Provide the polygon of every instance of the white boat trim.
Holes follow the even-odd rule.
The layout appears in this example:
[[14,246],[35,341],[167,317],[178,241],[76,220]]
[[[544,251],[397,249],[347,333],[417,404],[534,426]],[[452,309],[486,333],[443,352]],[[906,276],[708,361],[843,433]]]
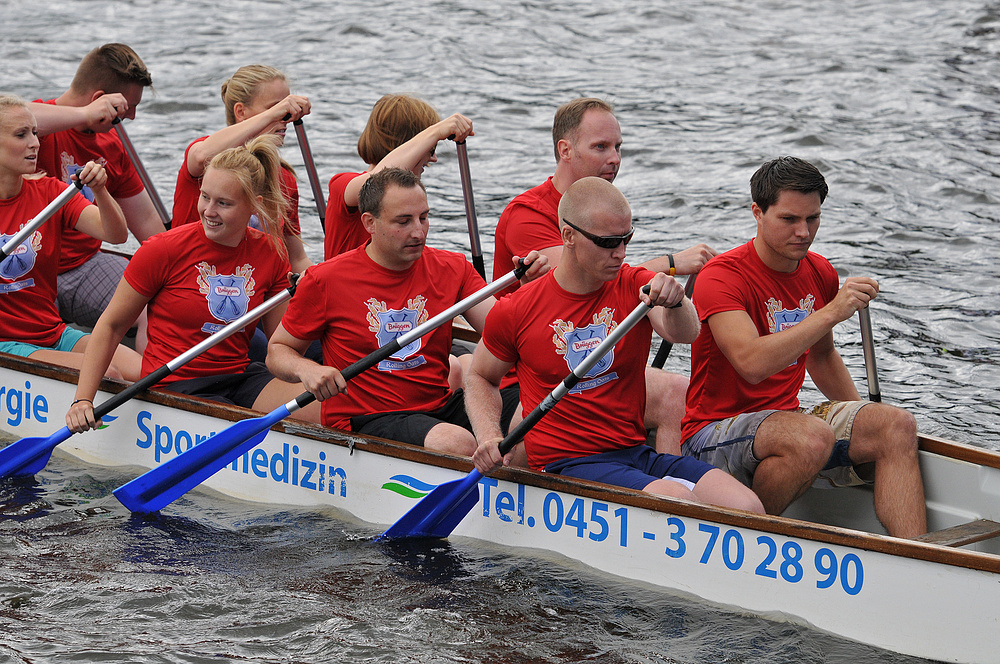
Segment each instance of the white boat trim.
[[[812,490],[787,512],[833,525],[704,506],[603,485],[519,469],[504,469],[481,482],[481,504],[458,526],[453,537],[471,537],[507,547],[550,551],[601,570],[766,618],[792,621],[896,652],[951,662],[995,662],[1000,645],[1000,544],[995,538],[958,549],[877,534],[868,489]],[[318,426],[287,421],[275,427],[259,447],[213,477],[204,487],[241,500],[302,506],[326,506],[379,527],[391,525],[437,484],[464,477],[472,468],[468,459]],[[70,438],[57,449],[91,464],[150,468],[232,422],[258,413],[156,390],[122,405],[105,428]],[[1000,521],[1000,454],[939,439],[923,437],[921,457],[932,529],[982,518]],[[75,390],[76,372],[0,353],[0,428],[15,436],[47,436],[59,428]],[[98,401],[125,387],[105,380]]]

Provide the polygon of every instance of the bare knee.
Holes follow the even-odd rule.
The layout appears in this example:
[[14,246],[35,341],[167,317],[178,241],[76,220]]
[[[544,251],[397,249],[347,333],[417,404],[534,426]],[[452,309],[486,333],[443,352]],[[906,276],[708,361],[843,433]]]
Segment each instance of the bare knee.
[[427,449],[455,454],[470,456],[475,452],[477,445],[476,440],[472,433],[462,427],[443,422],[432,427],[425,438],[423,446]]
[[645,424],[651,429],[664,424],[677,426],[684,412],[687,387],[689,382],[687,377],[648,367],[645,372],[646,386],[646,407]]

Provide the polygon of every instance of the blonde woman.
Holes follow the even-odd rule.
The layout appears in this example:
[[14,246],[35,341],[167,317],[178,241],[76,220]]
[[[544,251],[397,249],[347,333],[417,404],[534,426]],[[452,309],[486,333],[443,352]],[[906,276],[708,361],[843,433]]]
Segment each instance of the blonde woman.
[[[282,145],[287,124],[308,115],[311,109],[309,100],[303,96],[291,94],[287,79],[279,69],[265,65],[250,65],[239,68],[222,86],[221,93],[226,111],[227,126],[211,135],[199,138],[188,146],[183,163],[179,170],[174,196],[172,223],[174,227],[199,221],[198,204],[201,180],[211,160],[223,150],[245,144],[253,138],[267,134],[275,135]],[[311,264],[301,241],[298,214],[298,189],[294,173],[288,164],[282,160],[281,181],[282,189],[289,203],[282,236],[292,268],[300,273]]]
[[[63,234],[75,229],[101,241],[120,243],[126,241],[128,233],[123,212],[107,190],[107,172],[95,162],[87,162],[74,178],[91,188],[95,198],[94,205],[81,195],[73,196],[66,204],[0,262],[0,351],[75,368],[80,366],[91,336],[65,325],[56,308],[57,274]],[[5,243],[66,189],[66,183],[35,173],[39,146],[37,123],[25,101],[11,95],[0,95],[0,244]],[[139,359],[136,352],[116,344],[108,349],[108,360],[100,374],[131,380],[137,379]]]
[[[111,352],[143,307],[148,306],[149,342],[142,357],[142,376],[147,375],[288,286],[289,265],[281,233],[288,205],[280,185],[281,164],[275,136],[260,136],[243,145],[216,154],[203,175],[198,208],[201,223],[183,225],[152,237],[136,251],[110,304],[94,329],[93,340],[85,355],[76,397],[66,417],[67,426],[76,433],[95,426],[92,401]],[[254,329],[249,326],[190,361],[163,381],[165,389],[269,412],[302,392],[303,386],[276,380],[261,363],[251,363],[246,355]],[[285,307],[277,307],[262,318],[268,337],[279,322]],[[319,421],[318,404],[296,412],[298,418]],[[251,215],[261,220],[266,232],[249,227]]]

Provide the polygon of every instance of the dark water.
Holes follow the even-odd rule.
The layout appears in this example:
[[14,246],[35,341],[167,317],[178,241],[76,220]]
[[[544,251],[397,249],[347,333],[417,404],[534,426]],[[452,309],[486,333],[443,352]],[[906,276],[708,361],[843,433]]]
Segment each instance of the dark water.
[[[492,227],[508,199],[552,174],[551,119],[557,105],[580,94],[605,97],[615,104],[625,137],[619,185],[632,203],[639,231],[629,251],[636,262],[704,240],[724,251],[753,234],[747,180],[762,160],[791,153],[817,162],[832,185],[816,247],[845,274],[877,276],[883,293],[873,311],[883,397],[913,410],[924,432],[1000,450],[997,256],[1000,252],[997,199],[1000,24],[998,3],[909,1],[816,3],[758,0],[481,3],[466,1],[413,2],[236,1],[0,3],[0,89],[31,97],[55,97],[67,87],[80,56],[102,42],[124,40],[136,48],[152,71],[158,93],[145,99],[128,130],[167,205],[186,144],[225,124],[218,87],[240,64],[271,63],[290,74],[293,90],[311,97],[315,111],[305,122],[321,178],[362,166],[354,147],[373,101],[386,92],[418,93],[445,115],[461,110],[476,123],[468,151],[488,266],[492,256]],[[361,661],[656,661],[689,662],[907,661],[797,627],[745,618],[556,561],[541,561],[463,541],[421,552],[393,552],[370,544],[371,529],[324,513],[268,510],[196,496],[154,521],[133,521],[108,493],[131,475],[90,469],[57,458],[34,485],[2,487],[4,569],[0,584],[0,652],[12,661]],[[427,174],[436,246],[467,251],[464,211],[454,150],[446,145]],[[837,327],[837,342],[859,385],[865,380],[857,322]],[[312,257],[321,257],[323,240],[302,169],[302,224]],[[687,350],[678,346],[666,366],[686,371]],[[293,164],[302,163],[292,137],[284,153]]]

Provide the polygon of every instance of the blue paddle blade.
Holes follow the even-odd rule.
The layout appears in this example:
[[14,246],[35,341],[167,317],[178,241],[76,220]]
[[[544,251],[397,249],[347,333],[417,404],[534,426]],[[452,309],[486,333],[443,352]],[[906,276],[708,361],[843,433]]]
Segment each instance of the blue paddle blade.
[[444,483],[438,486],[381,535],[376,541],[410,538],[446,538],[478,503],[480,498],[478,483],[482,476],[478,470],[474,470],[463,479]]
[[185,452],[116,489],[112,494],[133,513],[146,513],[158,511],[203,482],[264,440],[271,426],[289,415],[287,407],[283,406],[263,417],[243,420],[208,438]]
[[0,478],[30,476],[35,474],[43,469],[47,463],[53,450],[56,446],[70,437],[72,433],[66,426],[47,437],[25,437],[0,450]]

